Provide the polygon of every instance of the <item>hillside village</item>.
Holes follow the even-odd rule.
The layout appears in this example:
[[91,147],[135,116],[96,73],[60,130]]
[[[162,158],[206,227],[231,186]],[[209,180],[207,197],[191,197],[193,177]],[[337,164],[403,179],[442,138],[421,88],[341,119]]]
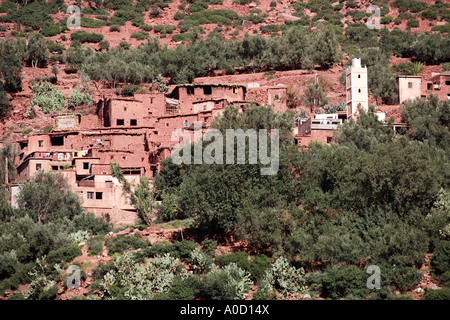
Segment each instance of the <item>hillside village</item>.
[[[450,73],[449,2],[436,0],[349,0],[276,1],[264,0],[198,0],[22,1],[0,0],[0,299],[161,299],[165,300],[276,299],[449,299],[448,248],[450,241],[449,155]],[[190,136],[189,142],[195,142],[200,123],[202,135],[213,127],[222,131],[239,125],[249,128],[278,128],[282,134],[280,169],[274,177],[256,177],[253,166],[187,165],[170,163],[170,156],[185,139],[180,130]],[[384,277],[381,292],[365,288],[368,265],[380,265]],[[70,265],[82,267],[82,284],[74,289],[68,283]],[[69,28],[70,5],[81,11],[81,28]],[[141,267],[155,276],[139,286],[133,276],[140,275]],[[129,270],[121,275],[122,286],[110,284],[120,269]],[[228,292],[221,278],[237,285]],[[370,27],[371,16],[377,16],[378,28]],[[338,283],[348,281],[345,290]]]

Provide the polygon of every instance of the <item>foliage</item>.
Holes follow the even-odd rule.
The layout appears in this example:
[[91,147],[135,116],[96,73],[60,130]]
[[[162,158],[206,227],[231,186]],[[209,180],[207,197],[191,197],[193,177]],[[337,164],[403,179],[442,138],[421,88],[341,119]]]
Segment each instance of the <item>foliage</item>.
[[31,102],[31,106],[27,113],[31,117],[32,108],[35,106],[39,106],[44,113],[49,113],[53,111],[58,111],[62,109],[66,106],[66,101],[64,95],[61,91],[56,89],[52,84],[48,82],[43,81],[38,84],[32,86],[32,90],[33,94],[33,98]]
[[408,62],[404,62],[393,66],[393,71],[399,74],[406,75],[417,75],[420,73],[423,68],[423,63],[419,62],[413,62],[415,63]]
[[183,216],[179,213],[176,195],[163,192],[161,195],[162,201],[160,205],[159,205],[157,209],[158,211],[158,215],[161,220],[167,222],[167,221],[171,221],[182,217]]
[[450,288],[441,288],[443,289],[435,290],[431,290],[426,293],[422,298],[422,300],[450,300]]
[[146,248],[149,244],[147,240],[141,238],[141,237],[138,233],[133,236],[127,236],[119,235],[115,237],[108,238],[106,241],[106,246],[108,250],[108,254],[111,255],[115,253],[122,253],[130,249]]
[[218,268],[214,269],[205,276],[201,284],[201,295],[207,299],[220,300],[234,300],[245,299],[248,293],[251,282],[249,273],[243,270],[233,263],[231,263],[220,269]]
[[161,74],[158,74],[158,76],[154,78],[152,82],[152,86],[155,86],[158,93],[159,92],[167,92],[169,88],[168,87],[164,81]]
[[144,223],[150,225],[153,223],[155,202],[155,197],[153,192],[150,188],[149,180],[147,177],[143,176],[140,177],[140,181],[138,185],[134,186],[127,181],[121,171],[119,166],[115,163],[111,162],[110,167],[111,172],[113,176],[118,179],[122,183],[124,192],[130,195],[131,203],[136,209],[138,214],[138,218]]
[[82,254],[82,252],[80,248],[77,244],[73,244],[73,245],[66,247],[61,248],[50,252],[46,257],[46,259],[45,259],[48,264],[52,266],[58,263],[64,263],[72,261],[73,259]]
[[[18,40],[8,39],[0,39],[0,82],[3,81],[3,87],[6,92],[16,92],[21,90],[22,78],[21,71],[23,66],[22,63],[22,58],[25,57],[26,47],[25,43],[22,39]],[[3,98],[2,104],[5,105],[5,102]]]
[[214,269],[214,264],[212,258],[197,248],[196,248],[190,252],[190,260],[192,263],[194,272],[198,274],[200,274],[208,272]]
[[169,291],[175,278],[178,273],[178,269],[179,261],[169,255],[148,259],[144,264],[136,263],[133,258],[133,254],[125,253],[124,255],[117,257],[114,261],[112,269],[106,273],[104,277],[100,282],[100,290],[102,298],[107,300],[116,299],[142,300],[151,298],[156,293],[163,293]]
[[267,270],[264,275],[260,283],[261,290],[264,291],[276,290],[282,298],[286,298],[293,294],[303,292],[306,288],[304,278],[305,273],[303,268],[298,269],[292,266],[290,266],[286,258],[282,257],[276,260],[271,269]]
[[73,219],[78,213],[82,212],[80,199],[77,194],[72,191],[65,178],[60,173],[56,173],[39,171],[31,181],[25,183],[21,186],[18,198],[19,208],[28,212],[31,218],[35,221],[44,223],[50,220],[56,220],[66,218]]
[[103,251],[103,246],[104,238],[102,237],[92,237],[88,239],[87,244],[90,257],[91,256],[93,256],[101,254]]
[[318,83],[314,83],[316,84],[309,84],[307,88],[304,93],[304,95],[302,99],[305,105],[306,106],[311,108],[311,112],[315,108],[321,107],[327,104],[328,100],[326,99],[326,95],[321,88]]
[[431,261],[431,265],[433,268],[434,272],[438,275],[440,275],[450,270],[450,241],[442,241],[435,249],[433,253],[433,256]]
[[[14,180],[17,174],[17,172],[15,168],[14,161],[18,154],[18,149],[11,142],[6,142],[0,150],[0,185],[6,185],[5,177],[6,179],[6,169],[8,172],[8,183]],[[0,187],[0,201],[7,200],[3,198],[3,191]],[[6,167],[6,160],[9,163]],[[2,219],[2,215],[0,215],[0,220]]]
[[102,34],[92,33],[88,33],[88,32],[81,30],[83,31],[75,31],[71,33],[71,37],[72,41],[78,41],[81,43],[87,43],[85,42],[92,43],[98,43],[103,40],[103,36]]
[[365,294],[367,274],[362,270],[355,266],[346,266],[348,267],[333,268],[329,269],[322,277],[322,296],[326,297],[330,297],[333,299],[343,298],[350,295],[355,298],[362,298]]
[[75,89],[69,94],[68,99],[68,107],[72,109],[74,109],[79,106],[84,105],[90,105],[94,102],[92,96],[86,93],[80,92],[79,90]]
[[368,78],[368,87],[372,95],[375,99],[380,100],[385,103],[394,100],[397,96],[396,92],[397,88],[397,83],[391,71],[388,59],[384,53],[379,48],[363,48],[352,54],[349,60],[349,65],[353,58],[361,58],[361,66],[367,66]]
[[136,32],[132,33],[130,37],[133,38],[137,39],[138,40],[144,40],[148,37],[148,33],[143,31],[138,31],[140,32]]

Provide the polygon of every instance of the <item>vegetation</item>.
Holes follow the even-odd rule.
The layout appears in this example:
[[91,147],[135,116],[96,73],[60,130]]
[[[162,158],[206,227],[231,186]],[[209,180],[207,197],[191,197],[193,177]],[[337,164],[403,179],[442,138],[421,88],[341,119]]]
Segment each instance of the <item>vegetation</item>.
[[[442,289],[417,292],[422,300],[449,300],[450,277],[450,132],[450,102],[432,95],[402,104],[399,112],[407,128],[392,129],[394,117],[383,123],[379,122],[373,105],[335,130],[330,146],[313,141],[303,149],[292,140],[292,127],[307,111],[294,114],[303,104],[312,111],[331,113],[346,110],[345,102],[328,101],[326,94],[334,89],[320,76],[315,83],[307,83],[304,92],[289,84],[285,98],[289,112],[274,112],[271,106],[251,103],[240,106],[229,105],[212,121],[211,128],[222,134],[209,141],[198,141],[178,154],[186,161],[178,163],[171,157],[162,160],[154,181],[142,176],[138,183],[130,183],[114,161],[109,168],[137,213],[135,224],[113,229],[108,219],[84,211],[78,194],[73,192],[62,174],[39,171],[28,181],[21,182],[16,207],[10,206],[10,188],[17,176],[16,163],[19,150],[5,138],[0,149],[0,297],[12,300],[55,300],[66,289],[70,265],[81,267],[81,281],[86,281],[88,262],[77,262],[86,250],[93,261],[108,253],[110,261],[94,268],[88,294],[73,299],[237,300],[247,298],[254,285],[253,299],[302,299],[304,294],[327,299],[405,299],[420,285],[426,255],[431,255],[429,274]],[[27,68],[26,81],[31,85],[30,117],[37,106],[47,115],[67,108],[75,111],[96,109],[87,80],[98,88],[114,88],[117,95],[132,96],[138,92],[168,92],[170,84],[191,83],[197,77],[261,72],[272,85],[281,72],[289,70],[327,71],[338,63],[346,69],[354,58],[360,58],[363,66],[367,66],[369,94],[379,104],[396,104],[397,75],[416,75],[450,68],[449,4],[439,0],[430,5],[420,0],[372,1],[381,8],[381,29],[368,29],[366,23],[371,14],[357,1],[311,0],[289,4],[298,20],[274,23],[262,9],[254,8],[242,16],[232,10],[213,9],[209,6],[223,4],[222,0],[182,0],[174,17],[176,25],[146,24],[147,12],[151,19],[163,16],[171,0],[93,0],[76,2],[82,8],[81,26],[87,29],[108,28],[117,38],[105,40],[103,34],[80,30],[70,31],[70,48],[63,45],[68,38],[67,17],[58,21],[67,8],[61,0],[39,1],[4,0],[0,6],[0,32],[5,35],[0,41],[0,120],[7,120],[14,106],[14,122],[17,118],[16,93],[22,91],[22,69]],[[52,125],[35,125],[20,121],[13,126],[5,124],[5,137],[13,140],[32,132],[52,132]],[[243,135],[265,128],[253,141],[268,150],[269,164],[260,156],[250,162],[252,139],[239,135],[233,139],[226,135],[228,129],[242,129]],[[155,226],[174,229],[170,241],[152,243],[142,236],[158,230]],[[381,273],[381,290],[367,289],[368,266],[377,265]],[[67,97],[54,86],[62,83],[61,68],[68,74],[63,77],[81,79]],[[232,146],[232,163],[223,162],[219,154],[227,154],[227,142],[241,140],[246,146]],[[196,152],[209,153],[215,162],[192,162]],[[140,44],[118,35],[131,23],[135,28],[131,36]],[[222,253],[224,243],[242,243],[243,247],[228,253]],[[141,230],[124,235],[117,231],[126,228]],[[272,0],[269,14],[282,5]],[[234,0],[236,5],[248,5],[250,0]],[[403,58],[399,64],[388,63],[392,57]],[[400,14],[395,19],[389,11],[393,6]],[[28,284],[26,291],[18,293],[20,284]],[[424,26],[434,32],[420,32]]]

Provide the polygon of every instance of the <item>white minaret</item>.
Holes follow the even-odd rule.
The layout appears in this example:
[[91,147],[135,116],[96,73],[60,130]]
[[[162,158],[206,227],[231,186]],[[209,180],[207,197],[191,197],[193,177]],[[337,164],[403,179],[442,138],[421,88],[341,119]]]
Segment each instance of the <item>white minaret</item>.
[[346,86],[347,108],[347,118],[349,118],[356,115],[358,111],[358,105],[360,104],[363,109],[367,112],[368,110],[368,95],[367,72],[367,67],[361,67],[361,58],[354,58],[352,61],[352,66],[346,70]]

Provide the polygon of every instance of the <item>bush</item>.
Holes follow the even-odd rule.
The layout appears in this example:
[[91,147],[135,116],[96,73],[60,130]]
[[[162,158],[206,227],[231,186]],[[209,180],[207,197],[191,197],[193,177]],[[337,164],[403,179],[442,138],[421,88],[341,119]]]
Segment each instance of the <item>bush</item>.
[[213,270],[206,275],[203,280],[200,287],[200,295],[207,299],[220,300],[233,300],[244,299],[247,295],[251,282],[249,273],[243,270],[233,263],[232,263],[222,268]]
[[[56,110],[60,110],[66,106],[66,103],[64,95],[61,91],[56,89],[51,83],[47,82],[39,82],[41,83],[32,86],[33,97],[31,103],[31,108],[35,106],[39,106],[44,113],[49,113]],[[31,109],[28,111],[31,112]],[[30,115],[30,113],[27,114]]]
[[45,37],[51,37],[61,33],[62,30],[61,27],[53,23],[53,22],[48,21],[44,23],[43,27],[40,31],[41,34]]
[[364,271],[355,266],[345,266],[347,267],[331,268],[327,270],[322,278],[322,290],[321,295],[324,297],[329,297],[333,299],[343,298],[350,295],[353,297],[363,297],[365,293],[367,276]]
[[66,263],[71,261],[77,257],[78,256],[82,255],[82,252],[79,245],[78,244],[74,244],[68,247],[64,247],[50,252],[49,253],[46,258],[48,265],[53,266],[54,264],[61,263]]
[[144,254],[149,257],[164,256],[162,255],[169,254],[175,257],[176,254],[173,245],[169,243],[157,243],[148,248],[144,249]]
[[130,45],[126,42],[120,42],[119,47],[125,50],[129,50],[130,49]]
[[436,290],[432,290],[427,292],[422,298],[422,300],[450,300],[450,288],[441,288],[443,289]]
[[174,245],[174,249],[176,253],[175,257],[180,259],[181,260],[185,261],[189,261],[191,252],[195,249],[199,247],[198,246],[195,242],[189,240],[185,240],[183,241],[175,241],[173,245]]
[[197,277],[193,276],[184,277],[177,275],[173,280],[171,285],[167,293],[158,298],[165,300],[194,300],[198,295],[200,291],[200,286],[201,284]]
[[195,35],[192,33],[179,33],[181,34],[176,34],[172,36],[172,40],[176,42],[180,42],[180,41],[184,42],[188,42],[193,40]]
[[174,244],[166,243],[158,243],[145,250],[144,253],[149,257],[164,256],[162,255],[169,254],[175,258],[180,259],[184,261],[190,261],[190,257],[191,253],[194,249],[198,248],[198,246],[195,242],[187,240],[182,241],[175,241]]
[[120,90],[120,94],[123,96],[133,96],[135,92],[139,90],[140,88],[140,86],[138,85],[124,85]]
[[407,23],[407,26],[413,28],[419,27],[419,21],[416,19],[409,19]]
[[427,8],[429,9],[424,10],[421,15],[423,19],[426,19],[432,21],[437,19],[437,10],[432,8]]
[[62,54],[65,49],[65,47],[63,45],[56,43],[52,41],[48,41],[48,48],[51,53],[57,53]]
[[120,32],[120,25],[111,25],[109,29],[110,32]]
[[74,109],[79,106],[84,105],[90,105],[93,103],[93,99],[91,95],[84,93],[81,92],[76,89],[75,89],[69,94],[68,99],[68,107],[72,109]]
[[74,225],[77,230],[84,230],[88,231],[92,235],[102,235],[106,234],[111,231],[112,226],[108,219],[101,217],[97,217],[93,212],[87,212],[89,213],[84,213],[77,215],[73,218]]
[[435,26],[430,30],[434,31],[437,31],[443,33],[449,33],[450,31],[450,24],[448,24],[444,25]]
[[143,31],[138,31],[140,32],[135,32],[131,34],[131,38],[134,38],[138,40],[144,40],[148,38],[148,34],[147,33]]
[[108,250],[108,254],[111,255],[115,253],[123,253],[127,250],[132,249],[145,248],[149,246],[148,240],[143,239],[138,233],[133,236],[129,236],[119,235],[115,237],[109,238],[106,241],[106,245]]
[[215,255],[215,251],[218,245],[216,241],[210,239],[206,239],[202,241],[202,251],[209,256],[213,256]]
[[81,17],[81,27],[90,28],[98,28],[102,27],[106,25],[106,23],[105,21],[93,19],[85,17]]
[[271,24],[267,24],[269,25],[260,26],[260,28],[261,32],[266,33],[272,33],[277,32],[281,30],[281,27],[279,25]]
[[392,22],[393,21],[393,17],[389,16],[385,16],[381,18],[380,21],[381,24],[388,24]]
[[174,33],[173,32],[176,28],[175,26],[171,25],[166,25],[165,28],[165,32],[170,34]]
[[100,42],[100,49],[103,50],[108,50],[110,47],[110,45],[108,41],[104,40]]
[[103,251],[103,246],[104,238],[102,237],[91,237],[87,242],[88,249],[89,253],[89,257],[90,256],[100,255]]
[[220,267],[224,267],[229,264],[232,263],[236,264],[238,267],[244,270],[248,270],[249,268],[250,262],[248,253],[244,252],[235,252],[230,254],[220,255],[215,257],[215,263]]
[[435,273],[438,275],[444,274],[445,272],[450,271],[450,241],[443,241],[439,243],[439,244],[435,249],[433,253],[433,256],[431,261],[431,265]]
[[182,12],[178,12],[180,11],[176,12],[174,16],[174,20],[183,20],[186,16],[186,14]]
[[421,274],[415,269],[411,267],[401,266],[397,267],[392,271],[393,275],[391,275],[391,284],[395,286],[400,292],[405,292],[411,290],[419,284],[421,278]]
[[71,37],[72,41],[78,41],[81,43],[98,43],[103,40],[103,34],[91,33],[89,33],[85,31],[76,31],[71,34]]
[[269,260],[266,255],[263,255],[259,256],[255,256],[248,267],[248,271],[250,272],[252,280],[257,281],[261,279],[265,273],[265,272],[271,268],[271,264]]
[[143,25],[142,28],[143,30],[148,32],[152,30],[154,28],[150,25]]
[[160,33],[164,30],[164,26],[162,25],[155,25],[153,29],[155,31],[153,32]]

